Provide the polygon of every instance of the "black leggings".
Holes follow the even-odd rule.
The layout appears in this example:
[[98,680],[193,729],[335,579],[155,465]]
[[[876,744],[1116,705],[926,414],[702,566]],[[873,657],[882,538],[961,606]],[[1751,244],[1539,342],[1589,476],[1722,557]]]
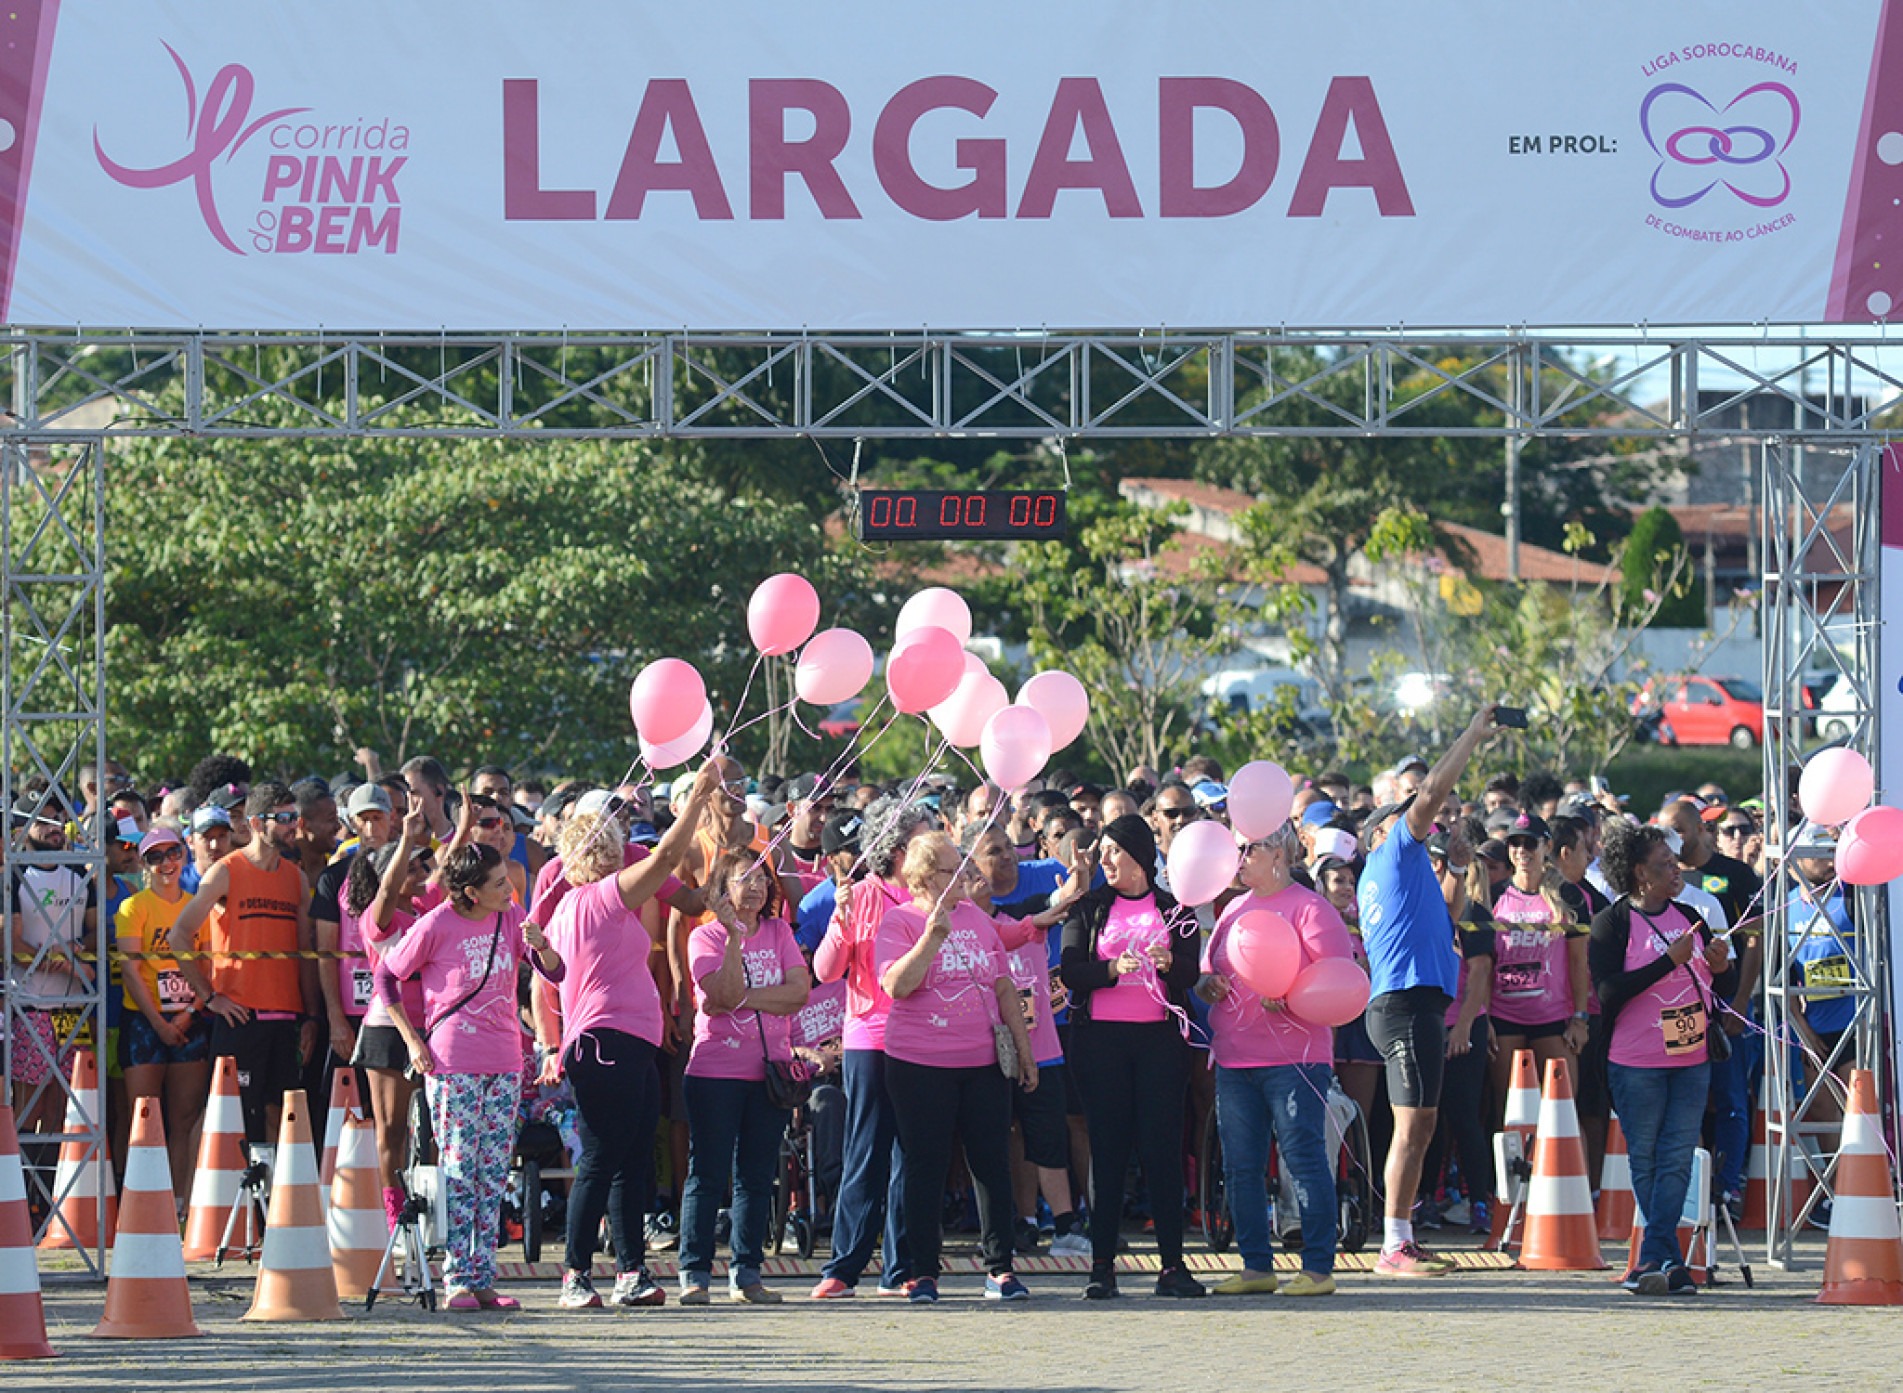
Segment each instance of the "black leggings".
[[892,1101],[902,1156],[903,1206],[913,1277],[936,1279],[940,1274],[943,1204],[955,1139],[961,1139],[977,1196],[984,1260],[992,1276],[1012,1270],[1013,1238],[1010,1225],[1014,1214],[1008,1141],[1013,1112],[1011,1085],[995,1064],[966,1068],[943,1068],[910,1063],[887,1056],[884,1077]]
[[1488,1131],[1483,1119],[1489,1073],[1488,1017],[1477,1017],[1471,1030],[1472,1047],[1463,1055],[1446,1059],[1437,1131],[1425,1158],[1421,1190],[1429,1192],[1450,1144],[1453,1148],[1461,1169],[1463,1189],[1470,1200],[1491,1200],[1493,1189],[1493,1166]]
[[645,1262],[645,1215],[653,1183],[653,1152],[661,1097],[655,1045],[619,1030],[599,1028],[583,1032],[564,1055],[564,1069],[578,1105],[578,1130],[582,1146],[569,1199],[565,1264],[570,1271],[591,1272],[603,1213],[609,1218],[618,1272],[632,1272]]
[[1122,1216],[1125,1178],[1132,1150],[1137,1151],[1147,1187],[1159,1260],[1164,1268],[1181,1265],[1184,1221],[1184,1110],[1192,1055],[1172,1019],[1156,1022],[1103,1022],[1075,1019],[1067,1061],[1082,1096],[1091,1149],[1090,1224],[1094,1264],[1115,1262]]

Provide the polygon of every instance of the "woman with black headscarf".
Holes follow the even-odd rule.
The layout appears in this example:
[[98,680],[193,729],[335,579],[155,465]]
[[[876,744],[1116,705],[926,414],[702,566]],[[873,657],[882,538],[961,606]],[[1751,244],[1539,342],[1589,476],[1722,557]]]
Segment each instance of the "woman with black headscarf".
[[1157,1295],[1200,1298],[1207,1290],[1182,1264],[1183,1210],[1182,1134],[1191,1052],[1183,1034],[1188,992],[1199,976],[1199,933],[1195,917],[1154,884],[1156,851],[1152,830],[1138,816],[1126,815],[1109,822],[1102,833],[1101,864],[1106,883],[1080,898],[1064,924],[1060,973],[1071,998],[1070,1068],[1081,1092],[1090,1138],[1092,1165],[1090,1206],[1093,1261],[1086,1299],[1108,1299],[1118,1294],[1115,1269],[1125,1176],[1133,1147],[1142,1161],[1161,1269],[1156,1285]]

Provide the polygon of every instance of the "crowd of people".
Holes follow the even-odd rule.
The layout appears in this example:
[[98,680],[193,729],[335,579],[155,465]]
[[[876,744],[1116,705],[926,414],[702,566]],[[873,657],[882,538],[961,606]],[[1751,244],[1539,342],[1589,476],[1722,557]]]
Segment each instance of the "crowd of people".
[[[733,1300],[780,1302],[761,1274],[788,1126],[809,1128],[829,1248],[812,1300],[852,1298],[878,1258],[876,1291],[918,1303],[936,1302],[946,1228],[976,1230],[987,1299],[1025,1300],[1015,1258],[1038,1250],[1088,1260],[1085,1298],[1119,1296],[1118,1256],[1140,1225],[1155,1243],[1159,1297],[1331,1294],[1339,1238],[1331,1100],[1346,1095],[1367,1121],[1382,1217],[1377,1275],[1434,1278],[1454,1267],[1424,1236],[1490,1229],[1497,1207],[1492,1153],[1514,1049],[1570,1065],[1595,1191],[1611,1112],[1620,1119],[1647,1228],[1634,1293],[1692,1291],[1675,1227],[1700,1141],[1714,1154],[1721,1202],[1740,1204],[1761,1048],[1755,999],[1761,965],[1763,807],[1707,785],[1635,811],[1598,781],[1479,772],[1495,722],[1485,707],[1436,762],[1410,757],[1363,785],[1329,770],[1297,776],[1289,821],[1241,847],[1236,883],[1211,905],[1179,905],[1167,882],[1171,841],[1194,823],[1226,820],[1225,770],[1205,756],[1104,787],[1056,769],[1018,791],[936,775],[880,786],[810,774],[755,779],[724,753],[668,785],[528,781],[486,764],[459,780],[429,756],[388,773],[364,750],[359,777],[277,783],[229,754],[206,757],[182,784],[141,790],[120,764],[84,769],[73,809],[30,789],[11,812],[29,850],[103,844],[109,877],[96,887],[79,866],[25,863],[14,868],[9,1069],[28,1165],[51,1165],[31,1136],[60,1131],[60,1090],[45,1085],[84,1046],[98,924],[117,941],[102,1047],[113,1155],[123,1159],[130,1097],[162,1100],[176,1195],[187,1196],[213,1060],[235,1060],[248,1146],[268,1157],[286,1089],[325,1096],[331,1070],[355,1067],[376,1126],[387,1217],[402,1220],[418,1087],[446,1188],[445,1277],[451,1309],[509,1308],[494,1267],[516,1135],[523,1119],[554,1121],[574,1164],[565,1192],[562,1307],[601,1307],[592,1274],[606,1224],[616,1273],[608,1305],[664,1304],[646,1254],[678,1243],[679,1302],[707,1303],[720,1245]],[[1294,926],[1306,961],[1352,959],[1371,977],[1366,1013],[1329,1030],[1246,988],[1235,962],[1242,920],[1262,910]],[[1811,858],[1786,911],[1796,972],[1826,988],[1855,929],[1827,858]],[[1188,1181],[1213,1113],[1241,1270],[1209,1288],[1184,1265],[1186,1233],[1207,1199]],[[1847,1022],[1815,991],[1796,1024],[1810,1058],[1829,1058]],[[1276,1243],[1299,1250],[1300,1272],[1276,1277]]]

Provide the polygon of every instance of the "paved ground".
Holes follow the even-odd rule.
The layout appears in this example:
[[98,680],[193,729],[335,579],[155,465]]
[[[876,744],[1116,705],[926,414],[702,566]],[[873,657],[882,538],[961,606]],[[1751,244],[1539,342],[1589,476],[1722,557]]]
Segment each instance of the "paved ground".
[[355,1307],[342,1324],[240,1325],[253,1285],[242,1271],[192,1279],[202,1340],[128,1344],[87,1338],[101,1308],[102,1288],[50,1278],[45,1302],[58,1361],[10,1364],[0,1378],[8,1391],[229,1387],[262,1390],[550,1390],[642,1388],[643,1393],[809,1389],[888,1393],[895,1389],[1240,1390],[1294,1386],[1310,1389],[1750,1389],[1887,1387],[1894,1375],[1903,1310],[1817,1307],[1818,1251],[1805,1272],[1786,1275],[1755,1264],[1756,1290],[1732,1283],[1689,1300],[1644,1302],[1617,1292],[1602,1274],[1538,1274],[1480,1268],[1433,1282],[1398,1282],[1345,1272],[1337,1297],[1300,1304],[1277,1297],[1185,1303],[1153,1299],[1141,1277],[1125,1276],[1126,1298],[1105,1306],[1080,1301],[1080,1275],[1034,1274],[1032,1302],[1005,1309],[981,1301],[978,1277],[949,1276],[940,1306],[918,1309],[870,1297],[820,1307],[800,1299],[811,1279],[774,1278],[789,1300],[784,1306],[561,1313],[549,1281],[506,1282],[526,1308],[511,1316],[429,1314],[387,1299],[368,1317]]

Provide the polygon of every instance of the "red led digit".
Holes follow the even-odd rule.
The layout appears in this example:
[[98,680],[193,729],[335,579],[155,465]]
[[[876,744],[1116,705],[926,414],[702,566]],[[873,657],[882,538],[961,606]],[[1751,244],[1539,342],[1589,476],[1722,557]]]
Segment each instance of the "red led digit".
[[897,500],[895,510],[895,524],[900,527],[909,528],[916,527],[917,500],[909,495],[904,495]]
[[1056,499],[1051,495],[1040,495],[1036,498],[1033,519],[1036,526],[1040,528],[1050,527],[1055,521]]
[[982,528],[985,524],[987,509],[987,500],[983,494],[969,496],[965,502],[964,525],[969,529]]
[[1007,517],[1008,524],[1013,527],[1023,527],[1031,521],[1032,512],[1030,497],[1021,494],[1012,496],[1009,503]]
[[869,522],[873,528],[883,528],[889,525],[892,512],[892,502],[889,496],[880,494],[873,497],[869,510]]
[[939,523],[941,527],[957,527],[960,523],[960,499],[955,495],[947,495],[941,500]]

